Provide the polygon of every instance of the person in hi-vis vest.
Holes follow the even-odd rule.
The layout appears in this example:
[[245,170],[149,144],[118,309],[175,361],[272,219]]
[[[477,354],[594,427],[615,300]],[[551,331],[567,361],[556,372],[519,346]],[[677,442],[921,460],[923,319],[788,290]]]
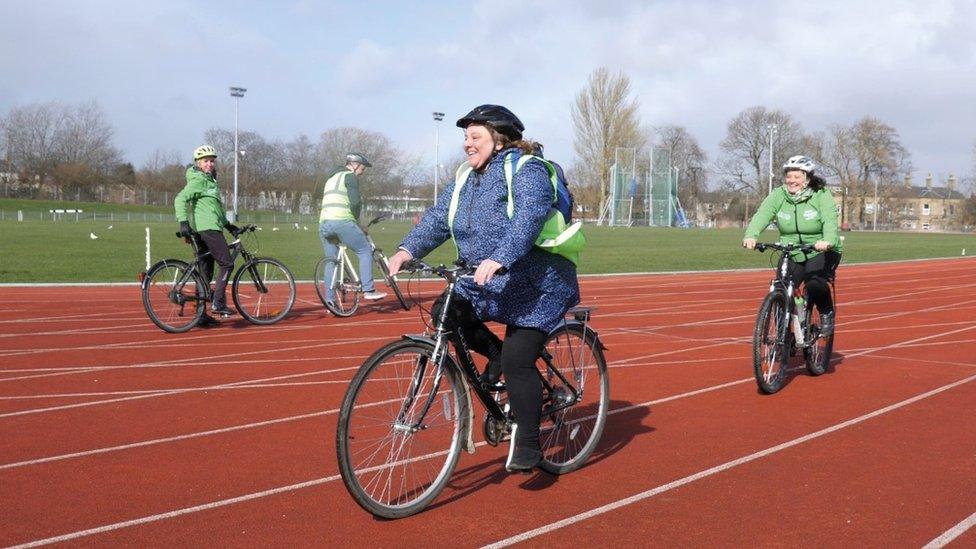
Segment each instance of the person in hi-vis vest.
[[[321,205],[319,233],[326,258],[336,259],[339,248],[328,239],[335,237],[359,256],[359,274],[365,299],[376,300],[386,297],[386,293],[377,291],[374,285],[372,269],[372,249],[363,230],[358,224],[358,220],[362,206],[358,177],[362,175],[366,168],[372,166],[365,156],[359,153],[351,152],[346,155],[346,164],[331,175],[325,183]],[[327,301],[333,301],[332,283],[333,269],[326,268],[324,279]]]

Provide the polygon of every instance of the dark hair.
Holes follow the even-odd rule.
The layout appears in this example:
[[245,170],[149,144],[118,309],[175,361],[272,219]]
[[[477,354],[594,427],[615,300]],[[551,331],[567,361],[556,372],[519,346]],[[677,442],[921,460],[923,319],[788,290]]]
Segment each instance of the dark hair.
[[814,191],[818,191],[826,187],[826,182],[824,178],[818,175],[810,173],[808,186],[814,190]]

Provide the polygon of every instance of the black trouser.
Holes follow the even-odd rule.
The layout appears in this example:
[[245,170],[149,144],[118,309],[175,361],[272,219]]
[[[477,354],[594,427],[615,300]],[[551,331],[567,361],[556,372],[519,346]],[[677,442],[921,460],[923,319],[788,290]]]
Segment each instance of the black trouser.
[[[452,299],[452,310],[448,312],[445,328],[452,331],[460,330],[469,348],[489,358],[489,370],[499,362],[505,377],[509,402],[518,425],[517,442],[520,447],[538,448],[542,402],[542,386],[536,366],[536,360],[544,345],[547,333],[536,328],[507,326],[504,343],[478,318],[469,302],[454,295]],[[444,298],[443,294],[435,302],[431,310],[435,319],[439,317]]]
[[210,253],[203,261],[204,278],[209,283],[213,278],[213,269],[215,260],[219,267],[215,284],[212,304],[213,308],[222,308],[226,306],[226,286],[234,264],[231,257],[229,248],[222,231],[212,230],[207,230],[198,232],[199,238],[197,242],[201,257],[208,252]]
[[820,313],[828,313],[833,311],[833,305],[828,281],[833,279],[842,255],[832,249],[819,254],[803,263],[798,263],[789,259],[788,272],[796,288],[802,280],[806,283],[807,295],[816,305]]

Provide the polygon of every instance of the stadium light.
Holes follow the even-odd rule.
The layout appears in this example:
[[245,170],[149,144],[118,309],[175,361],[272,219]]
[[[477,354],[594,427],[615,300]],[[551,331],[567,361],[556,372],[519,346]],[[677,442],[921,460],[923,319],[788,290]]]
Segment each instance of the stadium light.
[[436,112],[432,112],[435,123],[435,152],[434,175],[434,205],[436,206],[437,202],[439,182],[439,131],[440,121],[442,121],[445,116],[443,112]]
[[247,90],[241,87],[230,87],[230,95],[235,98],[235,121],[234,144],[234,168],[233,191],[233,218],[231,222],[236,223],[238,219],[238,157],[240,153],[238,141],[239,125],[239,99],[242,98]]

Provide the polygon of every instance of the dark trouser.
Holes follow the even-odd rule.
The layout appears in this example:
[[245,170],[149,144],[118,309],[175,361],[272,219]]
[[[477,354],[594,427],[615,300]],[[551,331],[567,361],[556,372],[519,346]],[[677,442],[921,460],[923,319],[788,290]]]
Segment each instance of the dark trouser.
[[215,260],[219,267],[214,287],[213,302],[213,308],[222,308],[226,306],[226,286],[234,264],[231,258],[230,251],[222,231],[212,230],[205,230],[198,233],[200,237],[198,241],[199,249],[201,256],[209,251],[210,255],[204,258],[204,277],[208,282],[213,279],[213,268]]
[[[452,299],[452,309],[448,315],[445,328],[454,331],[460,329],[469,348],[489,359],[489,369],[492,362],[499,362],[506,379],[505,383],[510,405],[518,425],[517,436],[519,446],[538,448],[542,401],[542,387],[536,366],[536,360],[544,345],[547,335],[544,331],[534,328],[507,326],[504,343],[478,318],[469,302],[454,295]],[[434,302],[432,313],[435,319],[439,316],[444,299],[443,295]]]
[[842,256],[835,251],[830,250],[819,254],[804,263],[797,263],[790,259],[788,267],[790,276],[795,288],[802,281],[806,282],[807,295],[816,305],[820,313],[828,313],[833,311],[833,305],[828,281],[833,279]]

